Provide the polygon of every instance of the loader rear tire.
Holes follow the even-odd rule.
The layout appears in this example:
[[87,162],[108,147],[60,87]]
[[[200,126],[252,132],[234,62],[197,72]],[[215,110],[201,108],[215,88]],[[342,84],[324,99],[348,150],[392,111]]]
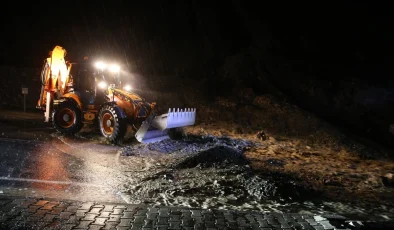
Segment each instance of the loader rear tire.
[[81,114],[81,110],[73,103],[69,102],[66,102],[59,104],[54,111],[52,115],[52,120],[54,128],[61,133],[66,134],[73,135],[78,132],[80,131],[83,126]]
[[119,145],[123,143],[123,141],[125,134],[127,130],[127,126],[125,122],[121,117],[120,112],[118,107],[109,105],[104,105],[100,110],[98,118],[100,131],[103,136],[113,143]]

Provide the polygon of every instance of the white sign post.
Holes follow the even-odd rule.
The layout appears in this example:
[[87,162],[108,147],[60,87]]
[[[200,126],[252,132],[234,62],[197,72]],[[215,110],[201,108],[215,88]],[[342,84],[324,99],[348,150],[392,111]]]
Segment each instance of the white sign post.
[[24,96],[24,112],[26,112],[26,96],[28,93],[28,88],[22,88],[22,93]]

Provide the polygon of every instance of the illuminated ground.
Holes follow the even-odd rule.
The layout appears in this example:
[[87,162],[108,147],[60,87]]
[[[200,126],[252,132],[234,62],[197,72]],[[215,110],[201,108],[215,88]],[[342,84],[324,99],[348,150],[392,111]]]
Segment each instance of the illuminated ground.
[[[265,138],[256,138],[257,128],[249,128],[239,123],[204,121],[198,120],[199,124],[185,130],[187,135],[183,140],[170,140],[148,145],[141,145],[131,138],[127,139],[123,146],[114,146],[109,144],[97,133],[86,128],[74,137],[68,137],[58,134],[49,126],[43,123],[41,114],[3,111],[1,113],[2,137],[1,142],[3,165],[1,173],[1,191],[3,196],[16,195],[49,198],[62,198],[86,201],[121,202],[237,210],[250,210],[324,214],[335,213],[359,219],[392,219],[394,214],[392,202],[392,188],[384,185],[380,177],[394,167],[392,162],[383,160],[384,156],[374,155],[379,159],[365,159],[366,155],[357,152],[360,144],[349,150],[350,140],[342,144],[335,142],[323,144],[319,140],[338,140],[329,136],[339,133],[327,125],[317,131],[320,136],[327,135],[312,144],[310,138],[301,137],[293,138],[275,134],[275,129],[267,129]],[[315,121],[312,116],[311,123]]]

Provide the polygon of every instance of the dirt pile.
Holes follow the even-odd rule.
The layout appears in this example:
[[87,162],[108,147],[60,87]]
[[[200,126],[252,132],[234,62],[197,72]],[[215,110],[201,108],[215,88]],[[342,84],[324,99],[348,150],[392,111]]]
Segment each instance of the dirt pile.
[[386,157],[390,155],[386,149],[368,142],[362,141],[330,124],[282,99],[269,95],[256,95],[246,90],[227,98],[223,97],[216,98],[215,103],[202,103],[197,106],[197,121],[195,126],[184,128],[185,136],[183,140],[170,140],[144,145],[135,145],[124,147],[120,154],[134,165],[130,176],[135,179],[124,188],[131,202],[145,201],[157,204],[194,206],[220,208],[294,211],[305,210],[332,211],[346,213],[361,213],[368,217],[373,215],[394,218],[391,214],[381,214],[393,209],[392,188],[385,185],[381,177],[388,173],[393,173],[394,163]]
[[[134,172],[132,176],[140,178],[132,184],[125,187],[129,195],[130,202],[142,201],[162,205],[184,205],[192,207],[219,208],[246,209],[245,208],[269,210],[270,205],[279,201],[299,199],[300,194],[306,195],[311,193],[290,180],[279,175],[259,175],[249,166],[248,161],[243,154],[245,150],[255,145],[253,142],[223,137],[190,135],[182,140],[166,140],[145,145],[127,146],[120,153],[125,156],[134,157],[154,158],[153,162],[150,163],[151,167],[147,168],[142,172]],[[165,154],[165,157],[148,157],[156,154]]]
[[165,153],[169,153],[173,154],[176,153],[191,154],[196,153],[216,147],[225,147],[232,148],[239,156],[246,148],[254,145],[252,141],[245,140],[239,139],[234,139],[226,137],[218,137],[211,135],[195,135],[191,134],[186,136],[181,140],[175,140],[167,139],[159,142],[137,145],[131,145],[124,147],[121,151],[121,155],[127,156],[136,155],[140,155],[147,151],[154,152]]
[[232,148],[227,146],[219,145],[200,152],[197,154],[187,158],[180,161],[171,166],[171,168],[180,169],[199,167],[199,168],[220,167],[225,167],[229,165],[243,165],[247,164],[247,162],[243,155],[242,155],[236,150]]
[[253,141],[255,145],[247,149],[244,154],[251,167],[260,173],[267,174],[278,173],[292,178],[304,187],[310,187],[319,192],[324,196],[337,201],[368,202],[378,205],[393,205],[392,187],[386,185],[384,175],[394,172],[394,162],[389,158],[391,151],[383,147],[355,136],[349,130],[345,131],[289,103],[284,99],[279,99],[271,95],[256,95],[253,100],[245,101],[245,96],[241,101],[241,96],[236,95],[231,98],[217,98],[214,105],[202,107],[198,112],[205,116],[199,116],[198,125],[191,127],[187,127],[186,132],[201,135],[227,136],[227,137]]

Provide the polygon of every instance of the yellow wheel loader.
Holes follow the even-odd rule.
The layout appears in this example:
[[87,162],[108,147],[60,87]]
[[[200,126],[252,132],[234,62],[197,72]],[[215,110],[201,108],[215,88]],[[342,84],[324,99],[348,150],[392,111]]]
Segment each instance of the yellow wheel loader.
[[169,109],[168,113],[160,115],[155,114],[155,103],[149,103],[137,94],[133,93],[129,85],[122,86],[122,82],[119,79],[120,67],[116,65],[107,65],[101,61],[94,65],[86,58],[80,63],[72,63],[65,60],[66,50],[57,45],[45,60],[41,73],[42,86],[37,108],[44,111],[45,122],[52,122],[55,129],[63,134],[74,134],[80,131],[84,124],[96,124],[99,128],[102,135],[113,143],[121,144],[129,125],[135,128],[135,136],[138,141],[144,143],[159,141],[168,138],[169,130],[174,128],[194,125],[196,116],[196,109]]

